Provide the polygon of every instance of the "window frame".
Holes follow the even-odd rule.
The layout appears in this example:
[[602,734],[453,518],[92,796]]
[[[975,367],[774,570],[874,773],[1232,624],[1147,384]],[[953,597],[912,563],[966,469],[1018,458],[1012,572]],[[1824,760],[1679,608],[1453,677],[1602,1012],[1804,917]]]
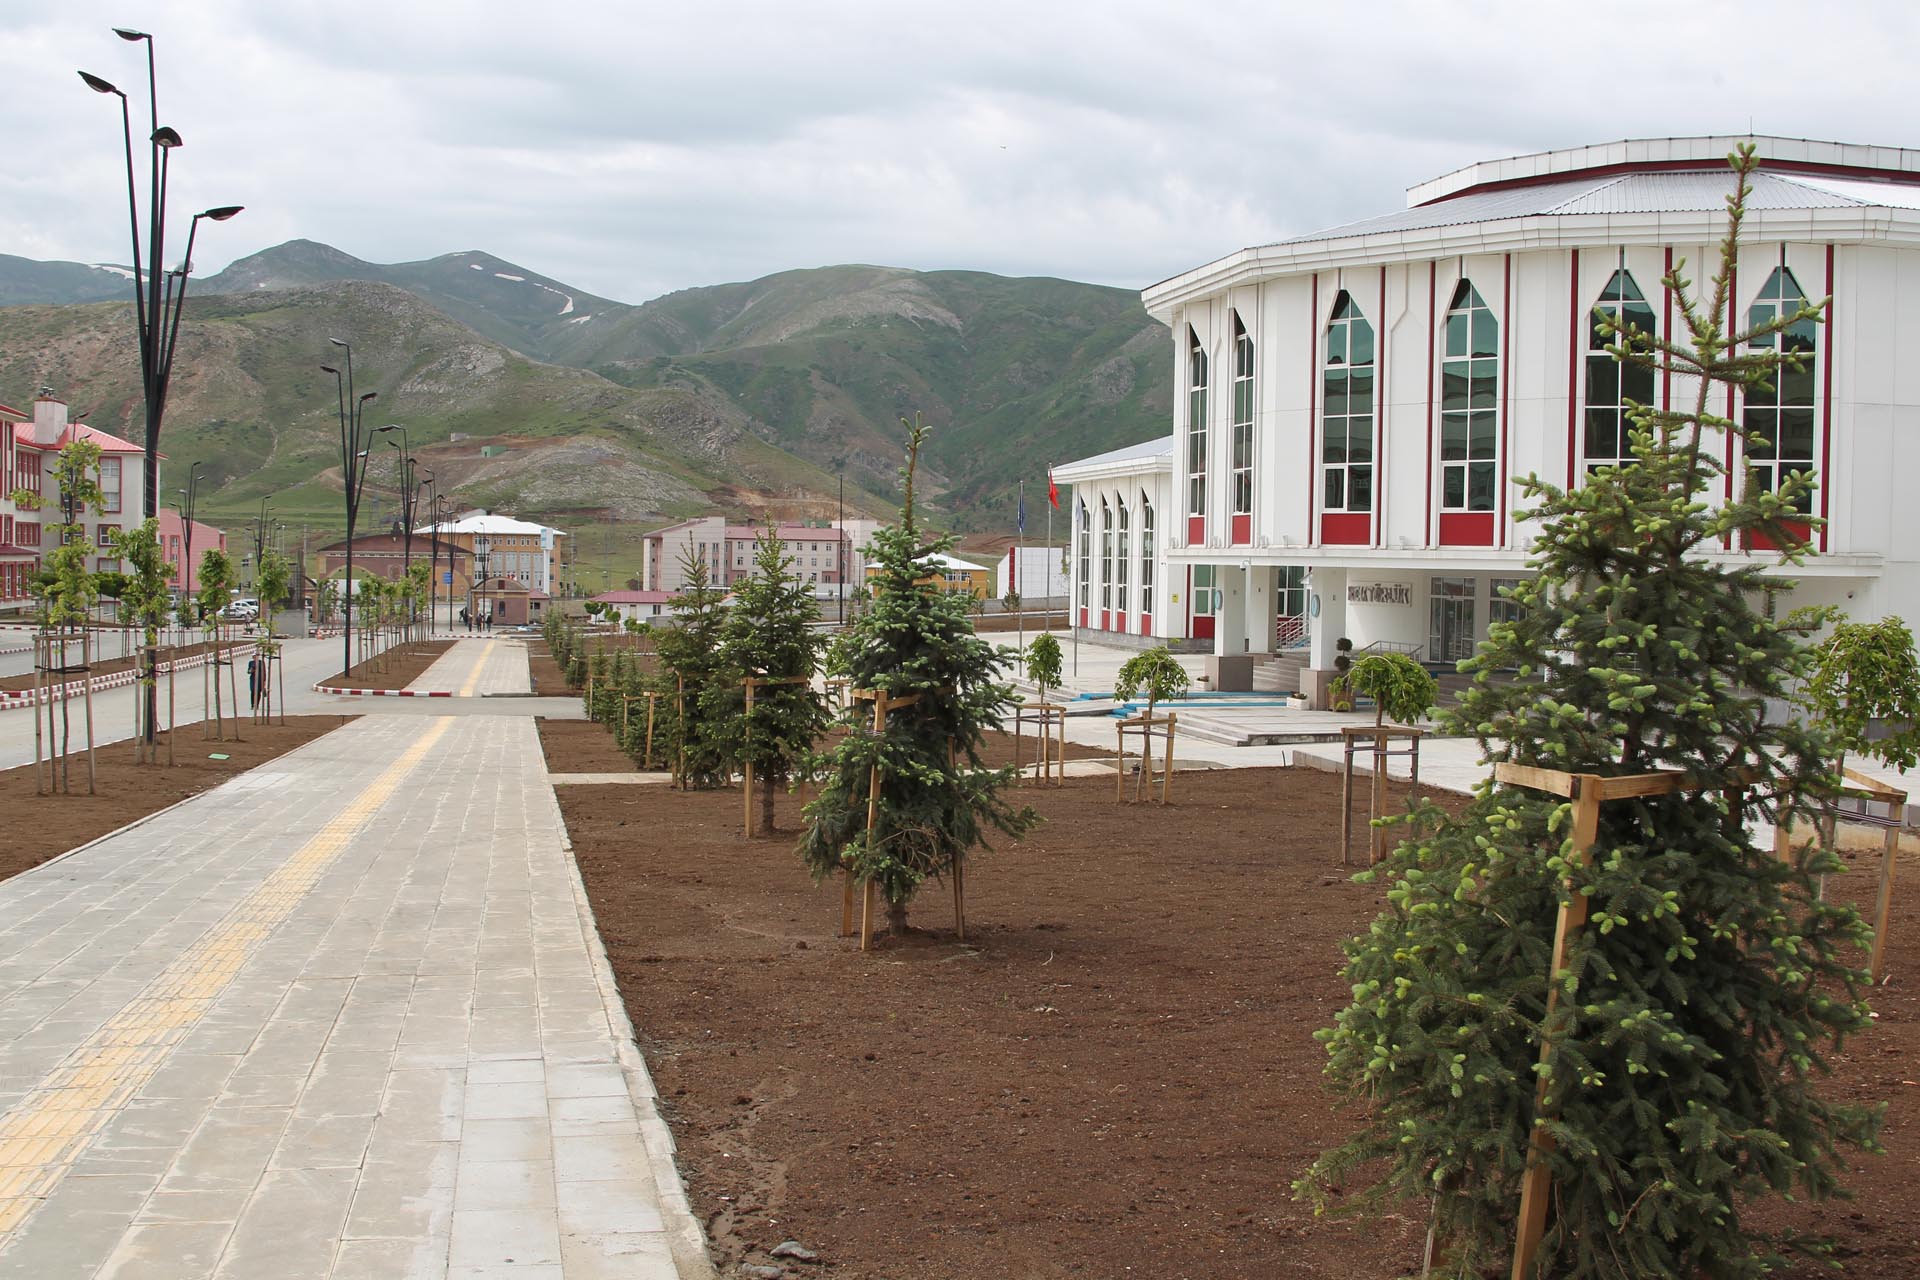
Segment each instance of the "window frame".
[[[1588,343],[1583,358],[1580,450],[1583,473],[1635,463],[1629,440],[1631,427],[1626,402],[1629,398],[1649,406],[1654,405],[1656,389],[1655,369],[1617,359],[1607,349],[1619,341],[1602,336],[1597,320],[1602,312],[1618,323],[1623,321],[1657,337],[1659,318],[1626,265],[1624,248],[1619,250],[1617,266],[1587,314]],[[1605,422],[1603,429],[1612,436],[1613,453],[1604,454],[1594,448],[1597,419]],[[1595,393],[1606,390],[1605,381],[1611,378],[1611,396],[1603,397]],[[1630,389],[1629,378],[1639,385]]]
[[1116,608],[1123,615],[1130,611],[1128,557],[1130,522],[1129,509],[1122,498],[1116,505],[1115,590]]
[[1256,380],[1255,375],[1256,354],[1252,340],[1236,310],[1233,314],[1234,363],[1230,405],[1231,411],[1230,439],[1231,515],[1251,516],[1253,507],[1253,464]]
[[[1349,290],[1339,291],[1322,334],[1319,369],[1321,456],[1317,461],[1321,478],[1318,492],[1323,513],[1373,515],[1378,463],[1378,357],[1377,334]],[[1354,371],[1367,371],[1367,409],[1359,414],[1351,412]],[[1366,460],[1354,461],[1353,428],[1356,422],[1364,423],[1366,431]],[[1354,360],[1356,324],[1364,334],[1367,358],[1364,364]],[[1364,477],[1366,496],[1362,505],[1353,502],[1355,476]],[[1333,413],[1336,372],[1342,389],[1337,401],[1342,411]],[[1341,344],[1340,360],[1335,361],[1333,346],[1337,334]],[[1337,479],[1341,490],[1336,498],[1330,485]],[[1340,443],[1334,444],[1336,429]]]
[[1142,491],[1141,502],[1140,558],[1141,562],[1140,584],[1141,614],[1150,616],[1154,611],[1153,591],[1155,578],[1154,509],[1151,499]]
[[[1798,515],[1811,517],[1819,484],[1823,482],[1820,467],[1819,367],[1824,354],[1820,347],[1820,325],[1803,319],[1778,336],[1782,343],[1803,339],[1804,368],[1797,373],[1783,366],[1774,379],[1772,389],[1751,384],[1742,391],[1740,423],[1745,432],[1759,431],[1770,442],[1757,451],[1750,440],[1745,444],[1743,461],[1751,480],[1766,492],[1777,492],[1781,479],[1791,471],[1812,475],[1816,485],[1803,494],[1793,510]],[[1809,299],[1786,261],[1784,244],[1778,261],[1747,309],[1748,328],[1799,310]],[[1780,423],[1789,412],[1805,416],[1805,455],[1783,456],[1784,432]],[[1775,335],[1766,335],[1747,346],[1751,352],[1772,349]],[[1789,399],[1789,379],[1794,388],[1804,387],[1804,394]],[[1791,285],[1792,294],[1776,289],[1776,285]]]
[[[1497,512],[1502,464],[1500,430],[1502,363],[1500,356],[1500,321],[1472,281],[1463,275],[1441,320],[1438,465],[1440,511],[1447,514],[1492,514]],[[1449,382],[1457,377],[1465,380],[1459,406],[1449,407]],[[1485,489],[1476,493],[1475,475],[1486,476]],[[1455,335],[1461,337],[1460,352],[1455,352]],[[1482,315],[1486,342],[1480,342]],[[1457,478],[1457,497],[1449,497]],[[1457,457],[1447,456],[1456,446],[1460,451]]]
[[1103,496],[1101,500],[1100,535],[1101,543],[1100,552],[1101,582],[1102,590],[1100,594],[1102,612],[1109,612],[1112,608],[1113,568],[1113,539],[1114,531],[1112,511],[1107,498]]
[[1209,382],[1209,359],[1196,332],[1190,324],[1188,331],[1188,395],[1186,473],[1187,485],[1187,513],[1189,518],[1206,516],[1207,458],[1208,442],[1207,417]]

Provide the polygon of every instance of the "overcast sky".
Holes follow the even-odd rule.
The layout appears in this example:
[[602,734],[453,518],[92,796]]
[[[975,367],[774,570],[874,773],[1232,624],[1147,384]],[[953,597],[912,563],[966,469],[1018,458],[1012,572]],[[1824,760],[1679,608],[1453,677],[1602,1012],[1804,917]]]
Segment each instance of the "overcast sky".
[[308,237],[381,263],[478,248],[601,295],[635,303],[674,289],[844,262],[1048,275],[1138,288],[1243,246],[1403,207],[1405,187],[1479,159],[1618,138],[1743,131],[1920,146],[1920,98],[1909,87],[1917,24],[1911,3],[1678,5],[1204,3],[1162,0],[659,4],[613,0],[8,0],[0,9],[0,253],[115,263],[128,257],[123,158],[114,101],[88,92],[73,72],[86,68],[134,95],[136,138],[146,133],[144,49],[108,31],[130,23],[156,34],[162,121],[182,133],[170,201],[179,219],[211,204],[244,203],[244,216],[202,234],[197,273],[291,238]]

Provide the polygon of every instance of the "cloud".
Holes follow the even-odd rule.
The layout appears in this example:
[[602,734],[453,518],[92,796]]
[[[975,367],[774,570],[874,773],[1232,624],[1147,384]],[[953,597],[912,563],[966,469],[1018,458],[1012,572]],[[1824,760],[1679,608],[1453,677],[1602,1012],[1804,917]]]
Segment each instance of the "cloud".
[[[1804,8],[1770,0],[1686,10],[1579,10],[1544,4],[1320,6],[1112,2],[928,5],[742,3],[721,7],[342,0],[324,7],[164,0],[139,12],[157,37],[163,117],[187,138],[174,171],[174,211],[243,202],[246,215],[203,236],[199,270],[300,235],[382,262],[478,247],[594,293],[634,302],[672,289],[843,261],[1054,275],[1138,287],[1244,246],[1399,208],[1406,186],[1481,158],[1630,136],[1746,131],[1901,144],[1916,139],[1916,106],[1897,91],[1916,19],[1895,3],[1843,7],[1809,22]],[[144,54],[108,34],[126,6],[97,0],[17,0],[0,15],[0,45],[10,50],[10,163],[0,175],[0,252],[93,261],[126,257],[123,169],[111,102],[87,93],[72,73],[84,66],[128,88],[144,117]]]

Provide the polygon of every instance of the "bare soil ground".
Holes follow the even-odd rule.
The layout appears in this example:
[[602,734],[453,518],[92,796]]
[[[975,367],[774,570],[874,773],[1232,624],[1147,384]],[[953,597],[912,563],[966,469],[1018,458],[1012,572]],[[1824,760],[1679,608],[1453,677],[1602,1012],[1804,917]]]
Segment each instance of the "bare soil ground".
[[320,682],[323,688],[350,688],[403,689],[417,679],[453,645],[454,641],[424,641],[398,645],[381,654],[357,664],[347,673],[334,675]]
[[[96,749],[96,795],[86,795],[85,751],[67,757],[72,794],[37,795],[34,765],[0,771],[0,811],[8,815],[6,837],[0,841],[0,880],[9,877],[156,811],[208,789],[345,724],[351,717],[334,715],[288,716],[285,724],[254,724],[243,718],[236,741],[231,723],[225,742],[206,738],[200,725],[181,726],[174,740],[174,766],[166,765],[166,734],[162,734],[159,766],[136,764],[132,742],[115,743]],[[228,759],[210,759],[215,753]]]
[[527,644],[531,690],[537,695],[552,696],[565,694],[569,689],[562,670],[552,656],[544,640],[530,639]]
[[[914,931],[864,956],[839,936],[840,887],[812,885],[794,853],[800,818],[792,797],[780,798],[778,833],[742,840],[737,790],[685,794],[654,786],[562,787],[559,798],[611,960],[669,1112],[690,1190],[723,1273],[791,1238],[821,1253],[822,1265],[791,1271],[845,1278],[1384,1277],[1415,1273],[1426,1220],[1417,1205],[1370,1219],[1315,1219],[1289,1196],[1289,1182],[1346,1127],[1320,1083],[1325,1054],[1313,1037],[1347,1001],[1339,947],[1380,909],[1380,889],[1352,884],[1338,861],[1338,779],[1302,769],[1178,774],[1171,806],[1114,804],[1111,781],[1092,778],[1022,792],[1047,821],[1026,839],[981,857],[968,879],[968,943],[954,938],[949,894],[931,884],[913,907]],[[1767,1210],[1764,1220],[1834,1234],[1856,1280],[1907,1280],[1920,1272],[1920,1243],[1907,1202],[1920,1173],[1920,1005],[1910,976],[1920,968],[1920,896],[1896,907],[1891,983],[1879,994],[1880,1024],[1837,1063],[1836,1094],[1890,1101],[1886,1156],[1868,1158],[1852,1178],[1855,1203]],[[1857,902],[1873,894],[1873,864],[1867,859],[1830,889]],[[1832,1273],[1806,1263],[1782,1273],[1799,1279]]]

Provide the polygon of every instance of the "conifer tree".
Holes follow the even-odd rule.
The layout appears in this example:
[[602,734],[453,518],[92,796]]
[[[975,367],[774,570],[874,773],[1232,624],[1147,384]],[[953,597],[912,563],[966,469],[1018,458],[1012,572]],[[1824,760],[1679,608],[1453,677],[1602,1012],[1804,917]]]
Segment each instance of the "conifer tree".
[[[870,553],[872,599],[833,650],[833,674],[849,678],[854,688],[879,690],[896,699],[918,695],[919,701],[888,716],[883,737],[870,735],[869,705],[857,702],[847,714],[848,736],[826,757],[827,775],[820,796],[805,808],[809,827],[798,850],[817,880],[849,864],[858,878],[873,880],[886,900],[892,934],[904,936],[909,902],[923,881],[948,874],[986,842],[989,827],[1018,838],[1038,820],[1031,807],[1014,808],[999,793],[1012,782],[1016,768],[992,769],[981,763],[984,736],[1013,704],[1012,688],[998,679],[1000,659],[992,645],[975,635],[970,616],[973,593],[946,591],[931,557],[952,547],[952,537],[930,536],[918,525],[914,509],[915,470],[927,428],[911,427],[900,522],[876,533]],[[870,767],[877,761],[881,770],[878,839],[867,839]]]
[[718,646],[726,612],[724,591],[713,584],[704,558],[685,550],[681,559],[685,585],[674,598],[675,615],[671,624],[656,631],[656,650],[661,665],[651,685],[659,694],[659,722],[656,726],[656,746],[671,752],[685,752],[684,786],[698,790],[723,785],[731,766],[700,710],[702,697],[708,687],[725,676]]
[[[1531,476],[1520,483],[1536,532],[1529,578],[1511,592],[1520,616],[1492,625],[1454,719],[1497,761],[1606,776],[1682,769],[1698,789],[1604,804],[1588,858],[1571,860],[1569,805],[1543,792],[1487,782],[1458,820],[1428,808],[1376,875],[1389,882],[1386,911],[1348,949],[1353,1002],[1326,1033],[1331,1081],[1367,1107],[1361,1129],[1315,1164],[1296,1189],[1325,1205],[1335,1185],[1370,1184],[1364,1198],[1429,1198],[1447,1275],[1478,1277],[1508,1266],[1539,1081],[1545,1079],[1553,1197],[1534,1277],[1748,1277],[1764,1273],[1772,1244],[1749,1231],[1745,1207],[1767,1193],[1819,1198],[1837,1191],[1845,1148],[1873,1149],[1878,1113],[1823,1097],[1815,1085],[1845,1037],[1867,1025],[1856,952],[1865,932],[1851,907],[1818,901],[1812,879],[1839,864],[1818,849],[1786,862],[1753,841],[1750,820],[1811,810],[1832,788],[1826,745],[1807,725],[1768,723],[1764,705],[1806,674],[1809,658],[1795,630],[1764,615],[1762,565],[1701,554],[1768,541],[1799,561],[1810,477],[1791,473],[1771,492],[1748,471],[1738,497],[1721,504],[1720,434],[1765,449],[1754,433],[1710,411],[1728,386],[1765,387],[1792,365],[1820,307],[1730,322],[1730,283],[1753,160],[1743,148],[1719,268],[1703,306],[1678,266],[1670,277],[1688,343],[1607,324],[1618,356],[1675,374],[1674,408],[1633,407],[1633,460],[1566,492]],[[1588,895],[1590,922],[1573,939],[1566,970],[1549,977],[1557,909],[1573,893]],[[1545,1018],[1549,981],[1562,992],[1554,1017]],[[1518,672],[1512,684],[1487,679],[1495,668]]]
[[[775,789],[788,787],[798,778],[830,720],[823,697],[810,683],[825,647],[825,636],[815,629],[819,608],[776,533],[769,527],[756,537],[754,574],[739,583],[721,630],[719,652],[724,674],[703,693],[702,712],[727,759],[752,765],[754,779],[761,784],[759,827],[766,832],[773,830]],[[747,715],[743,681],[749,676],[792,682],[762,685],[755,690],[751,716]]]

